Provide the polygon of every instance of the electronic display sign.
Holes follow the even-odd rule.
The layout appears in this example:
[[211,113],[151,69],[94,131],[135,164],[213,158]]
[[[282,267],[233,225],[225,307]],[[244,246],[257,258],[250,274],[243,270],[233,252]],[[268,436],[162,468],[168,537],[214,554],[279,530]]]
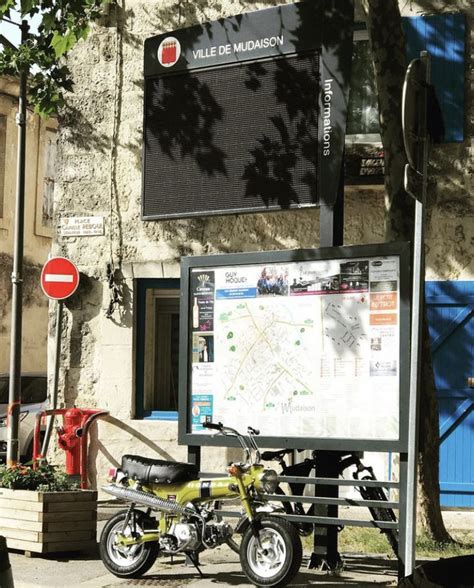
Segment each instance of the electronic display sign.
[[352,3],[322,0],[280,6],[173,31],[145,40],[145,81],[142,215],[144,219],[159,219],[312,207],[334,203],[339,185],[344,141],[352,46]]

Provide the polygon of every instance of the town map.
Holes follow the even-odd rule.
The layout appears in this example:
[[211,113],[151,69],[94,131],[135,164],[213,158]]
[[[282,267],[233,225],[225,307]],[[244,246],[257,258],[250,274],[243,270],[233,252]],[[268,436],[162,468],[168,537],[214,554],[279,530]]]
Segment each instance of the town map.
[[193,432],[206,432],[202,425],[205,420],[219,421],[243,431],[250,425],[261,430],[262,434],[270,436],[283,429],[288,436],[312,437],[393,439],[398,437],[399,342],[398,259],[394,257],[373,260],[337,261],[311,261],[295,264],[217,268],[207,273],[195,269],[193,290],[195,315],[193,335],[192,412]]

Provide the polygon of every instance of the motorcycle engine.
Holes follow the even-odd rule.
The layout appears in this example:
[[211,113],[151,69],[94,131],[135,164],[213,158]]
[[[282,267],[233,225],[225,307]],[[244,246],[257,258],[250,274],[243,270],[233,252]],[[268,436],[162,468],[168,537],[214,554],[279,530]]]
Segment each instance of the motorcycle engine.
[[[185,523],[181,522],[173,524],[166,536],[167,539],[172,539],[172,545],[163,545],[167,551],[176,553],[186,550],[186,551],[197,550],[203,544],[202,526],[191,523]],[[205,523],[204,532],[204,545],[208,548],[213,548],[224,543],[232,536],[233,530],[230,524],[223,521],[210,521]],[[162,542],[165,543],[165,537]]]
[[177,546],[174,551],[191,550],[195,550],[199,548],[201,544],[201,537],[195,524],[181,523],[176,523],[171,528],[168,534],[174,536],[177,542]]
[[204,537],[205,543],[208,548],[213,548],[224,543],[232,536],[233,532],[232,526],[222,520],[217,522],[213,521],[206,524],[204,533]]

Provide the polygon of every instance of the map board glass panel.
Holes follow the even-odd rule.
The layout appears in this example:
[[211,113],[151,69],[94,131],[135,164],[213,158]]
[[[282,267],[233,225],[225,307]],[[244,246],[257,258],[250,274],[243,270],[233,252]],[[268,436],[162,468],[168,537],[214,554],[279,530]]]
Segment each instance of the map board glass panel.
[[354,439],[393,441],[400,437],[400,257],[396,255],[366,256],[189,268],[189,327],[190,347],[187,433],[208,435],[202,424],[206,420],[223,423],[241,430],[250,425],[259,429],[262,436],[271,437],[283,432],[285,436],[297,438]]

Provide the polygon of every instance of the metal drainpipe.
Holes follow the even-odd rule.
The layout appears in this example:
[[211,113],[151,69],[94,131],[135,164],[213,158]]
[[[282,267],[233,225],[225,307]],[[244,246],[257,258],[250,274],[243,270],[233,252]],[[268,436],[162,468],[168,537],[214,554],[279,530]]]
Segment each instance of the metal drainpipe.
[[[19,107],[16,120],[18,129],[17,181],[16,194],[13,271],[11,276],[12,286],[12,304],[10,366],[7,451],[7,464],[10,468],[19,461],[19,423],[21,400],[22,303],[24,224],[25,190],[26,136],[26,117],[28,68],[24,68],[20,73],[19,102]],[[27,21],[23,20],[20,27],[21,31],[21,44],[26,43],[29,27]]]

